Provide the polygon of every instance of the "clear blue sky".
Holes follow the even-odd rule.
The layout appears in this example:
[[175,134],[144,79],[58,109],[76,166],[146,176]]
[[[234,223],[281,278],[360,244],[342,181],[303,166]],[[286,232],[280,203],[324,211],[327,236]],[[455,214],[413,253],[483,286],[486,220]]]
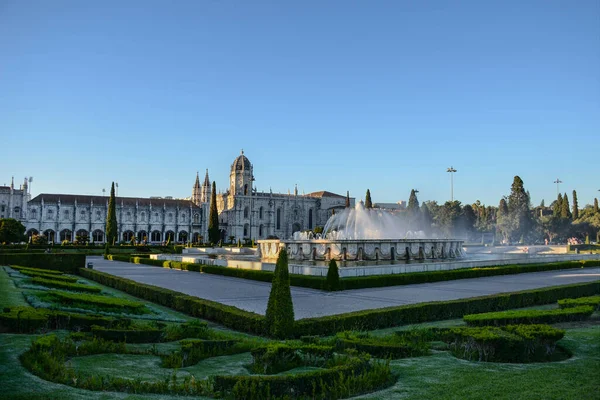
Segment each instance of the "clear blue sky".
[[20,184],[24,176],[34,176],[33,192],[99,194],[115,179],[123,196],[190,196],[196,172],[208,168],[219,189],[227,186],[230,165],[242,147],[254,165],[258,190],[288,191],[297,183],[300,191],[328,190],[362,197],[369,187],[376,203],[406,200],[411,188],[420,189],[419,200],[448,201],[451,192],[447,167],[455,166],[455,197],[464,202],[482,201],[494,205],[509,192],[514,174],[522,177],[536,205],[543,197],[548,205],[556,196],[555,178],[562,179],[561,192],[578,190],[580,204],[591,203],[600,188],[600,2],[596,0],[558,1],[217,1],[63,1],[0,0],[0,184],[9,183],[12,174]]

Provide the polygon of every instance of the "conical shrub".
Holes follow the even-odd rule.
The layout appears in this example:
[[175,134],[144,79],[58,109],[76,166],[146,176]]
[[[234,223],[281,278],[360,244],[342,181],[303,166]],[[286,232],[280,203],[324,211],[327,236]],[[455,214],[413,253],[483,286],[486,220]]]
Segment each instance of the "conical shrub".
[[326,290],[335,291],[340,290],[340,283],[339,270],[336,262],[333,258],[329,263],[328,271],[326,279]]
[[291,294],[288,267],[288,257],[286,249],[284,248],[280,250],[275,269],[265,317],[265,329],[268,334],[274,337],[281,339],[289,338],[293,336],[294,320],[294,314],[292,298]]

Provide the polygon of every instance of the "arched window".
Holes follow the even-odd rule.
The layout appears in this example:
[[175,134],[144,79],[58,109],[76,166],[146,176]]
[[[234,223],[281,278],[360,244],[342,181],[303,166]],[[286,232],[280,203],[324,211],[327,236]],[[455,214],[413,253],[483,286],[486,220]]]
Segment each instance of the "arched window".
[[32,219],[37,219],[37,210],[35,209],[31,209],[30,211],[30,215]]
[[313,226],[313,211],[311,208],[309,211],[309,224],[308,228],[312,230]]
[[244,238],[247,238],[249,235],[249,224],[245,224],[244,227]]
[[263,207],[261,206],[259,210],[259,218],[262,219],[263,219]]
[[52,210],[47,210],[47,219],[49,220],[53,220],[54,218],[54,211]]
[[197,224],[200,222],[200,215],[198,214],[194,214],[194,223]]
[[244,209],[244,218],[248,218],[249,216],[249,209],[250,208],[246,207]]
[[262,238],[263,236],[263,227],[262,223],[259,227],[259,237]]
[[64,219],[69,219],[70,215],[69,211],[68,210],[64,210],[63,215],[64,215]]
[[20,207],[15,207],[14,209],[14,213],[17,218],[20,217],[21,210]]
[[131,221],[132,217],[131,219],[131,212],[127,212],[126,215],[126,217],[127,221]]
[[151,235],[151,241],[154,242],[160,242],[161,240],[161,236],[162,236],[160,231],[153,231]]
[[281,229],[281,209],[277,209],[276,216],[276,229]]
[[146,216],[145,212],[141,212],[140,217],[140,221],[141,221],[145,222],[146,218]]
[[128,231],[123,232],[123,241],[126,242],[130,242],[134,236],[134,232],[128,230]]
[[173,222],[173,215],[174,214],[170,213],[168,215],[168,222]]
[[181,220],[182,222],[186,222],[186,214],[182,214],[181,216]]
[[85,220],[86,216],[86,212],[85,210],[81,210],[80,213],[80,218],[81,220]]
[[95,230],[92,234],[92,240],[95,242],[102,242],[104,239],[104,235],[102,231],[100,230]]
[[247,195],[248,193],[248,186],[246,183],[244,186],[244,195]]
[[188,235],[186,231],[180,231],[178,237],[178,241],[181,242],[185,242],[187,241],[187,237]]
[[102,219],[102,215],[100,210],[97,210],[96,213],[96,220],[100,220]]
[[148,238],[147,232],[143,230],[139,231],[138,234],[137,239],[138,243],[146,244],[145,243],[147,242]]

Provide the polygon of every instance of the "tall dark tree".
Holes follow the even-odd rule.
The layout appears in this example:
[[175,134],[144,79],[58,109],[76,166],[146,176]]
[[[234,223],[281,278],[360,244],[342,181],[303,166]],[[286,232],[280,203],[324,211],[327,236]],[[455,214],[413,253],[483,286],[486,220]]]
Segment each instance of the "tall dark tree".
[[511,224],[508,207],[506,200],[503,197],[500,201],[497,214],[497,222],[496,227],[502,236],[505,242],[509,241],[511,229]]
[[467,237],[473,233],[477,219],[477,217],[471,205],[467,204],[462,208],[461,219],[461,227],[464,231],[463,235],[466,235]]
[[562,206],[563,200],[562,196],[559,192],[557,199],[553,204],[553,216],[556,217],[560,217],[561,215]]
[[519,240],[529,235],[533,225],[533,221],[530,212],[530,198],[528,194],[525,190],[523,181],[519,176],[515,176],[511,188],[511,192],[508,198],[508,207],[511,231],[510,232],[511,239],[515,240]]
[[26,228],[22,223],[15,219],[11,218],[7,218],[3,219],[0,219],[0,243],[19,243],[25,241],[26,239],[25,235],[24,235]]
[[560,214],[561,218],[567,219],[571,219],[572,218],[572,214],[571,214],[569,202],[567,194],[565,193],[562,200],[561,207],[561,212]]
[[265,327],[268,333],[272,336],[281,339],[292,337],[294,326],[294,314],[292,298],[290,288],[288,265],[288,257],[286,249],[282,248],[279,253],[274,272],[272,282],[265,318]]
[[448,201],[440,208],[438,216],[438,221],[441,229],[443,233],[446,237],[452,237],[463,233],[458,231],[459,227],[459,223],[462,211],[461,202],[456,200],[454,201]]
[[370,190],[368,188],[367,190],[365,200],[365,208],[369,209],[372,208],[373,208],[373,206],[371,198]]
[[408,213],[413,215],[417,214],[419,210],[419,202],[418,200],[414,189],[412,189],[409,198],[407,209]]
[[338,268],[337,263],[333,258],[329,263],[327,276],[326,277],[326,289],[331,291],[335,291],[340,289],[340,281],[339,272]]
[[573,190],[573,207],[572,214],[573,220],[575,220],[579,218],[579,212],[578,205],[577,194],[576,190]]
[[545,203],[544,199],[542,199],[540,204],[540,208],[545,208]]
[[432,224],[433,222],[433,218],[429,208],[426,203],[422,203],[421,206],[421,227],[425,234],[428,235],[431,233]]
[[213,245],[218,243],[220,239],[219,222],[218,218],[218,214],[216,200],[216,184],[213,180],[211,195],[209,212],[208,231],[209,240]]
[[594,204],[593,208],[595,213],[598,213],[599,211],[598,199],[596,198],[594,198]]
[[115,187],[114,181],[112,182],[107,214],[106,225],[106,243],[113,245],[118,239],[118,229],[116,213]]
[[347,191],[346,201],[345,204],[345,208],[349,208],[350,206],[350,202],[349,191]]

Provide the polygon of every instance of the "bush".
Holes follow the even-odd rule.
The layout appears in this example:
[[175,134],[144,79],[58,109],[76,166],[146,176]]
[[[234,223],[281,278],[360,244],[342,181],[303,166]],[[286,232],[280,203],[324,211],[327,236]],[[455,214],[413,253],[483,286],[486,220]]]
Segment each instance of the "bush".
[[103,308],[114,309],[126,312],[135,313],[144,313],[145,303],[117,298],[109,297],[98,295],[82,294],[70,293],[55,291],[51,291],[41,295],[41,296],[52,300],[62,304],[74,306],[95,306]]
[[331,291],[335,291],[340,289],[340,280],[338,268],[336,261],[333,258],[329,263],[327,276],[326,279],[326,284],[325,289]]
[[302,366],[325,367],[328,361],[333,355],[333,346],[308,345],[296,345],[277,343],[256,348],[251,351],[253,362],[248,368],[253,372],[257,374],[275,374]]
[[51,275],[57,275],[55,276],[63,275],[63,272],[59,271],[44,269],[32,268],[14,265],[11,265],[10,268],[20,271],[26,271],[34,273],[41,273]]
[[336,335],[336,348],[342,350],[352,349],[369,354],[375,357],[387,359],[388,358],[395,359],[419,356],[429,354],[429,344],[426,340],[426,338],[406,333],[403,335],[396,334],[383,337],[370,337],[368,333],[362,334],[358,334],[351,332],[343,332]]
[[206,358],[224,355],[236,354],[249,351],[247,345],[238,345],[242,343],[238,340],[205,340],[190,339],[181,341],[181,350],[162,357],[162,367],[169,368],[179,368],[193,365]]
[[31,277],[36,277],[40,278],[47,279],[69,283],[76,283],[78,279],[73,277],[53,274],[49,274],[43,273],[33,272],[27,269],[22,269],[18,271],[24,275]]
[[22,253],[18,254],[0,253],[0,265],[16,265],[49,270],[54,270],[69,273],[76,273],[79,268],[85,267],[86,256],[82,254],[65,254],[57,253],[53,254],[39,253]]
[[416,323],[457,318],[470,314],[492,311],[498,311],[553,303],[560,299],[572,297],[574,298],[594,295],[600,293],[600,281],[551,287],[517,292],[507,293],[449,301],[423,303],[390,307],[380,309],[359,311],[323,317],[302,319],[295,322],[294,333],[296,337],[307,335],[330,335],[338,332],[350,330],[371,330]]
[[99,293],[102,289],[96,286],[95,286],[58,281],[53,279],[49,279],[37,277],[33,277],[31,280],[32,283],[38,285],[55,288],[74,291],[85,292]]
[[294,313],[289,280],[288,263],[287,250],[281,249],[277,261],[265,315],[265,325],[270,335],[281,339],[293,336],[294,322]]
[[184,294],[155,286],[142,284],[132,280],[118,277],[92,269],[81,269],[80,274],[84,277],[95,281],[99,283],[122,291],[134,296],[187,314],[196,317],[219,323],[235,330],[256,334],[264,334],[264,317],[258,314],[246,311],[230,306]]
[[5,309],[0,315],[0,332],[25,333],[34,333],[40,330],[51,329],[90,330],[92,325],[112,326],[115,323],[115,319],[101,316],[56,311],[45,309],[37,309],[30,307],[14,307]]
[[600,296],[591,296],[589,297],[584,297],[576,299],[564,299],[558,300],[558,304],[561,309],[568,308],[583,306],[592,306],[596,310],[600,310]]
[[151,327],[140,328],[142,327],[127,329],[117,329],[98,326],[92,326],[91,329],[93,336],[110,341],[132,343],[156,343],[161,341],[166,333],[162,330]]
[[512,324],[529,324],[554,323],[583,320],[589,318],[595,309],[590,306],[579,306],[571,308],[550,310],[521,310],[484,313],[478,314],[466,315],[462,318],[468,325],[477,326],[484,326],[489,325],[500,326]]

